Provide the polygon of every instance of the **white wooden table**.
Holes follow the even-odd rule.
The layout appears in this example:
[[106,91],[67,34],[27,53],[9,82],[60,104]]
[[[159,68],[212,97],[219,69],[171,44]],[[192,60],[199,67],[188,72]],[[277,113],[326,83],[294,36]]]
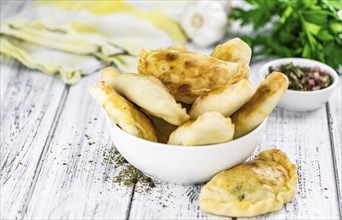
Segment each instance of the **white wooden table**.
[[[125,187],[104,179],[115,175],[114,165],[103,159],[102,151],[110,150],[113,146],[108,134],[107,125],[102,111],[88,94],[87,90],[91,83],[99,79],[99,74],[94,74],[83,79],[80,83],[71,87],[63,84],[61,80],[27,68],[14,61],[1,61],[1,148],[0,152],[1,182],[1,219],[129,219],[200,219],[223,218],[204,213],[199,209],[198,198],[201,185],[177,185],[165,183],[157,183],[150,193],[141,193],[134,187]],[[256,219],[342,219],[341,176],[341,83],[330,101],[318,110],[312,112],[296,113],[276,108],[269,118],[264,135],[257,151],[274,147],[282,149],[299,168],[299,179],[298,192],[294,199],[278,212],[260,216]],[[24,2],[14,1],[5,5],[1,0],[1,18],[9,16],[24,6]],[[252,63],[252,71],[255,75],[263,62]],[[96,143],[89,145],[89,139]]]

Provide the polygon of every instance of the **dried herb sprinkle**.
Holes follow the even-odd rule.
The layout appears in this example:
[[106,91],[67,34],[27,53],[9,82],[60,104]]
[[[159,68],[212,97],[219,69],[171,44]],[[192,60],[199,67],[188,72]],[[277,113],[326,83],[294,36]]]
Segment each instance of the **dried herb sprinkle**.
[[130,164],[128,162],[119,152],[116,148],[112,148],[109,152],[103,152],[103,156],[105,161],[106,161],[110,164],[114,164],[114,169],[118,170],[119,171],[112,179],[113,182],[127,187],[131,187],[135,185],[136,185],[136,190],[146,192],[150,191],[150,189],[155,187],[156,186],[154,181],[149,177],[145,175],[139,170]]

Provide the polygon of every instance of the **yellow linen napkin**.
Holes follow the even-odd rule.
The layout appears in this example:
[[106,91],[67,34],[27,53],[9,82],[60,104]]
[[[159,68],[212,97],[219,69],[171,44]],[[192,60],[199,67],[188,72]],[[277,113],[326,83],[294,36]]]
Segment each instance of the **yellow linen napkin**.
[[1,42],[0,53],[5,56],[14,58],[30,68],[38,69],[48,74],[54,74],[59,73],[64,81],[69,84],[76,83],[83,75],[91,73],[100,68],[105,64],[115,64],[124,72],[136,72],[136,57],[143,47],[154,49],[176,43],[184,44],[187,40],[177,21],[161,12],[162,11],[139,10],[131,4],[123,1],[37,1],[23,9],[20,13],[1,24],[0,37]]

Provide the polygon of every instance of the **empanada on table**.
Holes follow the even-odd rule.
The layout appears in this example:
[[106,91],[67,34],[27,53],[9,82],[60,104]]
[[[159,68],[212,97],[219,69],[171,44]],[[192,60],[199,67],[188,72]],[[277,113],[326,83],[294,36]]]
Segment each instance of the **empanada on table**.
[[102,81],[93,85],[90,89],[90,93],[96,101],[98,101],[105,110],[110,118],[119,126],[125,131],[135,136],[148,140],[157,142],[157,135],[154,127],[152,123],[148,117],[134,105],[123,97],[119,95],[108,85],[107,85]]
[[251,99],[246,103],[231,116],[232,121],[235,125],[235,130],[234,139],[238,138],[245,135],[253,130],[263,122],[265,118],[269,115],[279,102],[285,93],[288,87],[288,78],[283,74],[279,72],[273,72],[268,75],[264,81],[258,86],[257,90]]
[[263,151],[253,160],[237,166],[231,169],[220,172],[209,181],[201,190],[199,198],[200,208],[205,211],[213,214],[234,217],[250,217],[279,210],[283,207],[284,203],[288,202],[296,195],[296,187],[298,180],[297,169],[296,165],[292,164],[286,154],[277,149],[272,149]]
[[169,138],[168,144],[176,145],[193,146],[211,144],[226,142],[232,140],[234,132],[234,124],[232,124],[230,118],[226,118],[221,114],[217,112],[207,112],[196,119],[196,120],[187,122],[172,132]]
[[189,112],[191,119],[195,119],[204,113],[210,111],[215,111],[220,112],[223,116],[228,117],[236,111],[252,97],[255,91],[255,89],[251,83],[247,79],[243,79],[238,82],[231,85],[227,85],[220,88],[212,91],[208,93],[203,94],[196,99],[191,108]]
[[251,59],[252,51],[248,44],[238,38],[234,38],[226,42],[215,47],[214,51],[211,54],[211,56],[221,60],[232,62],[243,63],[249,64],[249,63]]
[[152,115],[163,119],[171,124],[176,125],[180,125],[187,121],[191,117],[187,114],[186,109],[181,108],[181,104],[178,104],[173,97],[159,79],[154,76],[143,75],[139,74],[129,73],[125,73],[127,74],[122,74],[116,77],[112,80],[111,85],[114,89],[116,91],[127,98],[134,103],[139,106],[143,109],[148,113]]
[[232,84],[244,78],[249,78],[250,70],[248,65],[244,63],[239,63],[227,62],[208,56],[188,51],[184,49],[172,46],[167,48],[156,50],[149,50],[143,49],[140,55],[139,60],[138,69],[139,73],[146,75],[153,75],[160,79],[173,95],[177,101],[192,104],[198,96],[204,93],[223,86],[229,83]]

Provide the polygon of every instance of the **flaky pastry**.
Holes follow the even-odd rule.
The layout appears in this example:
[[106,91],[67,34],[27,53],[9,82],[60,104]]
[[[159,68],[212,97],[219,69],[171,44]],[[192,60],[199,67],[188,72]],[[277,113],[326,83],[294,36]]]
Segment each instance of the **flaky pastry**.
[[176,102],[173,96],[169,93],[167,89],[157,77],[153,76],[130,73],[118,75],[112,82],[111,85],[114,89],[116,91],[143,109],[148,113],[154,116],[161,118],[170,123],[174,125],[180,125],[187,121],[190,117],[182,106]]
[[90,93],[96,101],[98,101],[105,110],[110,118],[119,126],[125,131],[131,134],[141,138],[157,142],[157,135],[154,127],[152,123],[148,117],[133,104],[127,100],[123,97],[119,95],[108,85],[107,85],[102,81],[93,85],[90,89]]
[[196,99],[191,108],[189,112],[191,119],[195,119],[204,113],[209,111],[213,111],[220,112],[223,116],[228,117],[236,111],[252,97],[255,91],[255,89],[251,83],[247,79],[243,79],[238,82],[234,84],[224,86],[218,89],[212,91],[208,93],[203,94]]
[[250,70],[248,64],[242,63],[225,62],[216,58],[185,50],[183,47],[172,46],[167,48],[156,50],[151,50],[143,49],[140,55],[139,60],[138,69],[139,73],[146,75],[153,75],[160,79],[173,95],[177,101],[183,102],[188,104],[192,104],[198,96],[204,93],[220,87],[229,83],[232,84],[244,78],[249,78]]
[[273,149],[263,151],[253,160],[237,166],[231,169],[220,172],[209,181],[202,189],[199,197],[200,207],[204,211],[218,215],[234,217],[250,217],[279,210],[285,203],[290,201],[296,195],[296,187],[298,180],[297,169],[296,165],[292,164],[285,153],[277,149]]
[[264,121],[264,120],[272,111],[276,106],[285,93],[288,87],[288,78],[283,74],[279,72],[273,72],[259,85],[256,92],[250,100],[246,103],[231,116],[232,120],[235,125],[235,130],[234,139],[238,138],[248,133],[253,130]]
[[189,121],[184,124],[171,133],[169,139],[168,144],[176,145],[193,146],[199,145],[212,144],[226,142],[232,140],[234,132],[234,125],[232,123],[230,118],[226,118],[221,114],[217,112],[207,112],[202,115],[193,121]]
[[226,42],[215,47],[214,51],[211,54],[211,56],[221,60],[232,62],[243,63],[249,64],[249,63],[251,59],[252,51],[248,44],[238,38],[234,38]]

